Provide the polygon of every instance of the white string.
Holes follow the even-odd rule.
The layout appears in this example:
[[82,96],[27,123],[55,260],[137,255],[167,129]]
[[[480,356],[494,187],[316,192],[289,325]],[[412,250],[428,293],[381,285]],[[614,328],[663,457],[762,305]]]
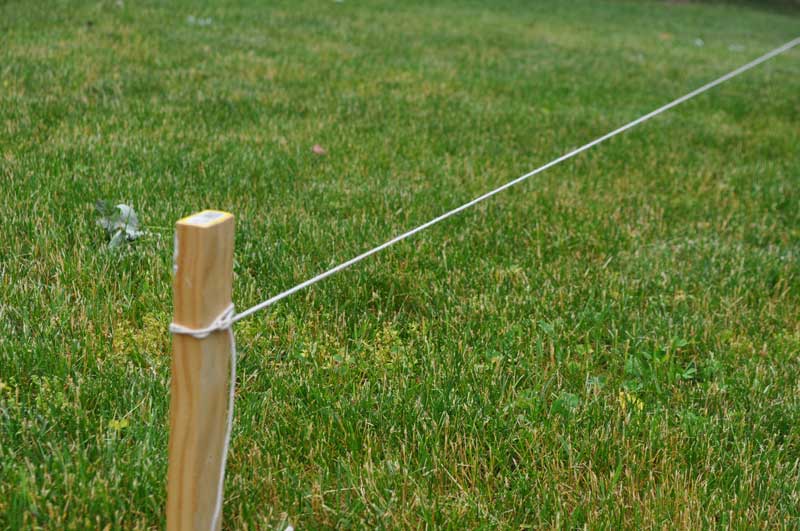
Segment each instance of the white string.
[[586,144],[532,171],[443,214],[384,243],[272,297],[232,317],[231,322],[234,323],[272,305],[289,296],[357,263],[370,256],[390,246],[414,235],[493,196],[589,149],[670,109],[746,71],[800,44],[800,36],[760,57],[697,89]]
[[230,304],[209,326],[197,329],[190,328],[173,322],[169,326],[169,331],[173,334],[185,335],[199,339],[203,339],[218,331],[226,331],[229,337],[231,354],[229,391],[225,438],[224,438],[215,506],[210,528],[212,531],[217,528],[217,523],[221,516],[223,500],[224,478],[231,437],[234,405],[234,400],[236,377],[236,362],[237,356],[235,338],[232,328],[234,312],[234,305]]
[[232,303],[207,327],[194,329],[175,323],[170,324],[169,329],[171,333],[202,339],[217,331],[227,331],[230,340],[231,360],[227,423],[222,455],[215,508],[210,528],[214,530],[221,515],[223,496],[224,476],[231,437],[236,376],[236,346],[232,326],[236,322],[332,275],[347,268],[392,245],[410,237],[519,183],[583,152],[674,107],[760,64],[800,44],[800,37],[791,41],[709,83],[580,147],[536,169],[406,232],[395,237],[380,245],[272,297],[236,315]]

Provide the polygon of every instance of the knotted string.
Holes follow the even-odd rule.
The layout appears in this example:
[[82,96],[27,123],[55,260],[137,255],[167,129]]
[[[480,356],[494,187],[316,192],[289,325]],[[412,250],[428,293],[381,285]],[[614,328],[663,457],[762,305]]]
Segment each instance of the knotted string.
[[220,331],[227,331],[230,343],[231,359],[230,367],[231,367],[226,428],[222,454],[215,506],[210,528],[212,531],[216,529],[222,510],[224,479],[232,429],[236,375],[236,362],[237,356],[235,338],[232,328],[232,319],[235,313],[234,305],[232,303],[207,327],[194,329],[173,322],[169,326],[169,331],[173,334],[184,335],[199,339],[207,338],[210,334]]

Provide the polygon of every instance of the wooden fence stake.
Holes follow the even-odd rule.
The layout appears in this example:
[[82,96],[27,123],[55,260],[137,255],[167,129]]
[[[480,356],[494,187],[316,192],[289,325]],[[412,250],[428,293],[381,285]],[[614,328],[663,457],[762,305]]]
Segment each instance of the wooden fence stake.
[[[209,530],[215,507],[226,424],[230,354],[229,339],[225,331],[217,331],[202,339],[181,335],[173,335],[173,345],[167,492],[167,527],[168,531]],[[225,212],[206,210],[178,221],[176,225],[174,285],[174,323],[195,329],[209,326],[231,304],[234,236],[234,216]],[[216,528],[221,527],[221,517]]]

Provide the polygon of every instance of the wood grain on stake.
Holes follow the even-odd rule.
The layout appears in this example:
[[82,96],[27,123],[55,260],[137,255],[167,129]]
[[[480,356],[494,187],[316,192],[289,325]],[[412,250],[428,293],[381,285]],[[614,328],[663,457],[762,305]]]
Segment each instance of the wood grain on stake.
[[[173,335],[173,345],[167,502],[167,530],[209,530],[215,506],[225,432],[230,355],[230,345],[226,331],[217,331],[202,340],[184,335]],[[207,210],[178,221],[176,225],[174,292],[174,322],[192,328],[208,327],[231,302],[234,231],[234,217],[229,213]]]

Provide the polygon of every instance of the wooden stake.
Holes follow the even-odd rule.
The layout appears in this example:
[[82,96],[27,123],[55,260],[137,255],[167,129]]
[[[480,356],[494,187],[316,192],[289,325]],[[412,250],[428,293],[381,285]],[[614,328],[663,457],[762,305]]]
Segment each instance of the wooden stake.
[[[226,424],[230,353],[229,339],[226,332],[218,331],[203,339],[182,335],[173,335],[173,344],[167,494],[167,527],[168,531],[209,530],[216,502]],[[176,227],[174,285],[174,323],[195,329],[209,326],[231,303],[234,235],[234,217],[229,213],[207,210],[177,221]],[[221,527],[221,517],[217,527]]]

